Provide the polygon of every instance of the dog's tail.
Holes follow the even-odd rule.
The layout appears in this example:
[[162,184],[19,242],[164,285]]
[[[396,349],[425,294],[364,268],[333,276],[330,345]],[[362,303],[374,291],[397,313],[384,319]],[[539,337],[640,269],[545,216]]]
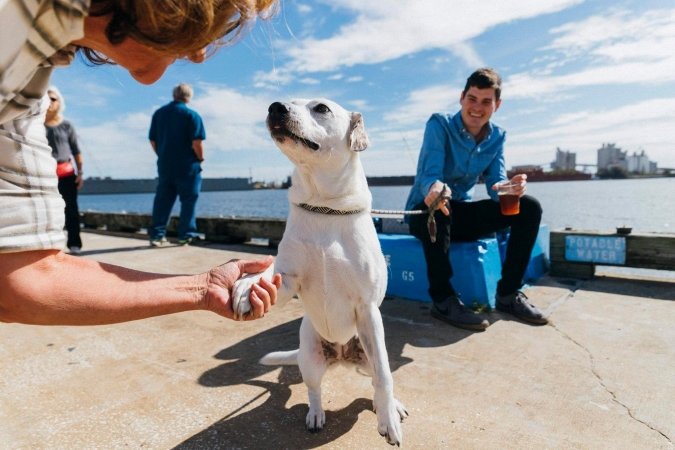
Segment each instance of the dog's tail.
[[291,351],[277,352],[273,352],[266,355],[260,359],[259,363],[263,365],[298,365],[297,358],[299,351],[298,349]]

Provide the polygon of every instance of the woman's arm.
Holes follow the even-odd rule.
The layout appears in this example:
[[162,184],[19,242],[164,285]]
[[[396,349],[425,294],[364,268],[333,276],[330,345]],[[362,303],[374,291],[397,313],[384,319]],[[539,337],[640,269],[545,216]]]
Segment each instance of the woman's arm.
[[[0,254],[0,321],[45,325],[95,325],[117,323],[185,311],[207,309],[229,318],[233,318],[230,295],[230,290],[235,281],[244,273],[256,273],[262,271],[272,263],[273,257],[268,257],[253,261],[231,261],[206,273],[195,275],[167,275],[147,273],[67,255],[54,249]],[[250,290],[253,314],[249,319],[262,317],[276,301],[277,290],[281,283],[281,277],[277,274],[272,282],[263,279]]]

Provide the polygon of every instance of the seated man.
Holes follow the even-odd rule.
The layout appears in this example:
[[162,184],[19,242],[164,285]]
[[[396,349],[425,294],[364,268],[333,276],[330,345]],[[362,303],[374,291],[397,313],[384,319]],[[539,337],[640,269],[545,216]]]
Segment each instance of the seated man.
[[[418,163],[417,174],[406,204],[406,210],[428,209],[440,195],[451,197],[450,201],[441,200],[434,211],[437,233],[434,243],[431,238],[426,214],[409,216],[411,234],[422,241],[426,261],[430,296],[433,301],[432,316],[457,327],[474,330],[484,330],[490,322],[464,307],[450,282],[453,272],[448,254],[451,240],[474,240],[487,233],[510,227],[511,231],[501,275],[497,288],[496,309],[535,324],[544,324],[548,322],[544,313],[531,304],[521,291],[523,278],[537,237],[542,211],[540,204],[535,198],[525,195],[527,175],[515,175],[508,184],[517,185],[515,191],[520,198],[520,213],[515,215],[502,215],[498,201],[497,184],[507,181],[504,156],[505,130],[490,122],[491,115],[500,107],[501,78],[495,70],[483,67],[470,76],[460,97],[461,111],[454,115],[433,114],[427,123]],[[482,174],[491,199],[471,202],[476,183]]]

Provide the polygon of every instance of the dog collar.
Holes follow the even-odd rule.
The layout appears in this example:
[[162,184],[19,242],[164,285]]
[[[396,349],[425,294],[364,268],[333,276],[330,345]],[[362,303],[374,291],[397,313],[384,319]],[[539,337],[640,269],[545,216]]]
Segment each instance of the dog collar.
[[319,213],[331,215],[348,215],[355,214],[359,213],[363,211],[363,209],[353,210],[337,210],[326,207],[309,205],[304,203],[296,204],[296,205],[306,210]]

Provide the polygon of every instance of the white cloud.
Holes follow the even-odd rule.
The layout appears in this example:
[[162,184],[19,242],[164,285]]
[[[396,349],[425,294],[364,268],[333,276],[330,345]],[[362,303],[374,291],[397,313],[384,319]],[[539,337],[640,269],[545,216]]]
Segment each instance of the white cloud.
[[[543,47],[543,51],[557,51],[556,57],[551,56],[543,70],[534,70],[513,75],[506,80],[504,88],[510,98],[542,97],[548,94],[584,86],[611,85],[638,83],[672,83],[675,79],[675,53],[666,49],[675,48],[675,9],[649,11],[637,16],[625,11],[619,11],[607,16],[593,16],[579,22],[569,23],[551,30],[551,34],[558,35],[549,46]],[[555,75],[555,70],[570,65],[575,62],[582,62],[583,68],[560,75]]]
[[301,83],[311,85],[315,85],[320,84],[320,81],[317,79],[309,77],[307,77],[299,80],[297,80]]
[[391,122],[397,126],[422,124],[429,118],[432,113],[437,112],[455,111],[459,109],[459,98],[463,87],[442,84],[428,87],[423,89],[412,91],[409,95],[407,100],[398,108],[384,115],[385,122]]
[[313,11],[313,8],[310,6],[306,4],[299,4],[301,3],[297,4],[297,11],[303,14],[307,14]]
[[363,77],[361,76],[353,76],[348,78],[344,81],[349,82],[358,82],[363,80]]
[[87,176],[112,176],[116,178],[154,178],[156,174],[156,158],[148,139],[148,132],[151,118],[151,114],[146,112],[135,112],[120,116],[112,120],[88,127],[77,127],[77,133],[81,146]]
[[467,42],[460,42],[455,44],[451,47],[451,51],[458,57],[464,60],[466,65],[469,67],[482,67],[486,66],[485,62],[482,59],[471,45]]
[[672,125],[675,121],[675,97],[647,100],[611,109],[586,110],[558,116],[549,126],[536,131],[521,133],[510,133],[507,154],[508,165],[528,163],[546,163],[553,159],[555,148],[560,147],[578,153],[577,162],[595,163],[598,148],[605,142],[612,142],[631,153],[642,147],[652,160],[658,162],[660,166],[675,167],[675,129]]
[[343,74],[337,73],[339,74],[332,75],[326,78],[329,80],[339,80],[343,78]]
[[253,78],[255,88],[263,88],[275,90],[278,90],[280,86],[288,84],[294,80],[294,75],[289,70],[281,68],[282,69],[275,69],[270,72],[257,71]]
[[191,103],[190,107],[196,110],[203,119],[207,134],[209,148],[223,151],[240,150],[247,150],[255,148],[269,148],[273,146],[269,138],[264,124],[269,106],[273,101],[267,94],[250,96],[242,94],[232,89],[217,85],[199,85],[202,90]]
[[352,100],[347,102],[347,103],[355,108],[360,111],[365,111],[374,109],[370,107],[367,100],[361,99],[355,99],[357,100]]
[[348,10],[356,14],[355,20],[341,27],[335,35],[326,39],[318,39],[311,37],[285,45],[285,54],[291,58],[288,68],[300,72],[312,72],[329,71],[358,64],[376,64],[429,49],[444,49],[457,53],[472,63],[478,60],[477,55],[461,44],[499,24],[555,12],[579,3],[584,0],[531,0],[516,2],[505,2],[501,0],[488,0],[478,3],[461,0],[399,1],[394,0],[371,2],[352,0],[338,0],[331,3],[334,8]]
[[66,104],[82,108],[101,107],[107,105],[110,97],[115,97],[120,95],[121,89],[113,88],[107,85],[101,84],[95,82],[78,80],[68,80],[64,82],[62,86],[57,86],[63,94],[66,100]]

